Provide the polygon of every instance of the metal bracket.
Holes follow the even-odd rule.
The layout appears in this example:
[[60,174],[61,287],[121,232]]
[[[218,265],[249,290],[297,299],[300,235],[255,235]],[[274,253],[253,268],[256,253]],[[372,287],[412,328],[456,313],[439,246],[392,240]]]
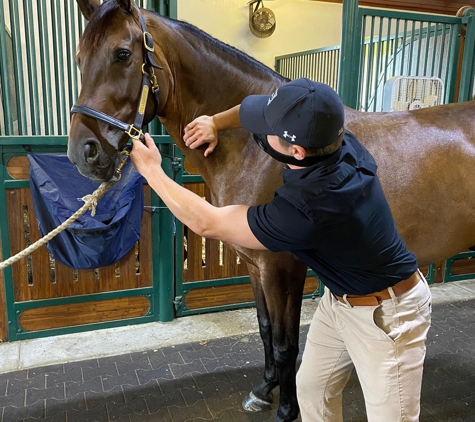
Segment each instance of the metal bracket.
[[176,296],[174,301],[173,302],[174,306],[176,311],[178,311],[182,308],[183,304],[183,296]]
[[178,157],[174,156],[172,160],[172,166],[174,171],[180,171],[183,167],[183,161],[181,157]]

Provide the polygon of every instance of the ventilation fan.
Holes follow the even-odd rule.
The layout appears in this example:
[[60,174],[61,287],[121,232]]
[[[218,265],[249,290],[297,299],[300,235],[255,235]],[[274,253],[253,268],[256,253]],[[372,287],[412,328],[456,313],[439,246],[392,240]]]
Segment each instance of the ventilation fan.
[[441,79],[434,77],[408,77],[398,76],[388,79],[384,87],[383,100],[383,111],[401,111],[412,110],[434,106],[442,104],[444,91],[443,83]]
[[263,0],[252,0],[249,4],[249,23],[250,31],[256,36],[260,38],[265,38],[270,36],[275,31],[276,23],[276,19],[274,13],[269,9],[264,7]]

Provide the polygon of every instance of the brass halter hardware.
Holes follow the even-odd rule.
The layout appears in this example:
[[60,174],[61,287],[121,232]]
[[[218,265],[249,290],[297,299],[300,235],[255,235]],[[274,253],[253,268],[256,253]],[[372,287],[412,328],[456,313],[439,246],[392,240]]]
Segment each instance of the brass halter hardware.
[[124,166],[126,163],[129,156],[130,155],[128,151],[124,150],[119,153],[119,164],[115,172],[117,179],[117,181],[120,180],[121,176],[121,171]]

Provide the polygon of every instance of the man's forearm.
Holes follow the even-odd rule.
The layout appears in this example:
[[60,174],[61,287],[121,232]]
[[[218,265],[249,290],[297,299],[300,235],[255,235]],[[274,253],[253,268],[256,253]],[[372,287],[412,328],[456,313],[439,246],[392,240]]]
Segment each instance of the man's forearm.
[[239,118],[239,114],[240,104],[234,107],[223,112],[218,113],[212,116],[214,122],[218,131],[221,130],[236,128],[242,127]]
[[197,234],[207,238],[217,239],[237,245],[252,249],[267,249],[259,241],[252,232],[247,219],[249,205],[230,205],[222,207],[216,207],[189,190],[179,185],[167,176],[160,165],[154,165],[147,168],[143,174],[147,179],[150,186],[161,198],[175,217]]
[[147,180],[150,186],[158,195],[167,206],[175,217],[197,234],[204,236],[208,233],[213,221],[213,215],[214,207],[208,202],[189,190],[181,186],[168,177],[161,167],[157,166],[153,171]]

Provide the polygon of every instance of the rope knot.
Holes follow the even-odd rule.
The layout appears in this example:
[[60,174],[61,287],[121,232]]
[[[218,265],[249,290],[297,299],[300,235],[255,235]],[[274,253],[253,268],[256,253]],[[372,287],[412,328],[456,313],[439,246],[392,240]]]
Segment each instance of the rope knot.
[[98,198],[93,194],[88,194],[81,198],[81,200],[85,202],[89,207],[91,211],[91,216],[95,216],[97,204],[98,204]]

